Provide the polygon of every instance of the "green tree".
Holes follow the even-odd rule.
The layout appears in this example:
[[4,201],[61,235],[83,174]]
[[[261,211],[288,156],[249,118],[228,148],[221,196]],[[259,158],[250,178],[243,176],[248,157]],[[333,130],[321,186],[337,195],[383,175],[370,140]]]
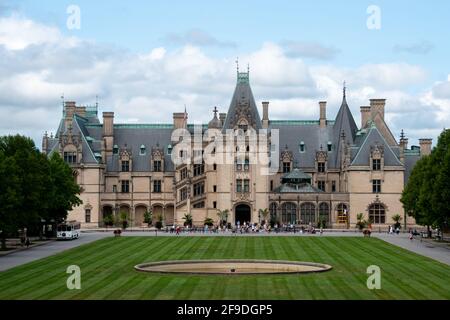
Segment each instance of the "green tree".
[[123,229],[126,229],[128,225],[128,213],[124,211],[121,211],[120,214],[120,222],[122,226]]
[[448,227],[448,222],[450,215],[450,175],[450,130],[446,129],[440,135],[436,146],[429,156],[424,156],[417,162],[412,171],[407,184],[402,194],[401,201],[407,214],[415,218],[416,222],[422,225],[438,227],[442,230]]
[[156,218],[157,220],[155,224],[155,226],[159,231],[163,226],[163,218],[162,214],[158,214]]
[[81,190],[79,186],[75,181],[73,176],[73,172],[69,165],[66,164],[59,154],[53,153],[49,160],[50,168],[51,195],[49,198],[48,210],[42,214],[42,218],[48,220],[52,219],[58,222],[60,222],[66,219],[69,211],[74,207],[82,204],[81,199],[77,196],[80,194]]
[[262,218],[263,218],[263,221],[260,223],[265,223],[267,220],[268,214],[269,216],[269,212],[268,208],[264,208],[266,209],[259,209],[259,213]]

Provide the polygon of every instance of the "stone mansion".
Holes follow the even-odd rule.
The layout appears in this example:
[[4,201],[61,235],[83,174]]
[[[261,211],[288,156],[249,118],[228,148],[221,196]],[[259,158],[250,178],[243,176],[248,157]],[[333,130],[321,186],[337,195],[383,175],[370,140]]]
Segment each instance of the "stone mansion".
[[[236,87],[227,113],[218,113],[216,107],[211,122],[200,126],[201,133],[207,135],[209,131],[221,132],[237,129],[244,133],[250,130],[265,132],[268,138],[266,145],[257,144],[270,156],[276,155],[276,171],[271,174],[261,174],[262,167],[273,166],[273,163],[253,163],[245,154],[251,151],[249,145],[243,150],[244,158],[228,163],[195,162],[175,163],[172,156],[177,150],[178,141],[173,141],[172,133],[177,129],[183,129],[193,136],[197,126],[187,123],[187,112],[173,113],[173,124],[130,124],[114,123],[114,112],[103,112],[102,123],[98,117],[98,107],[77,106],[75,102],[65,101],[62,119],[54,136],[43,135],[42,150],[47,155],[57,151],[73,169],[75,179],[82,189],[81,197],[83,204],[70,211],[68,219],[80,221],[85,228],[103,226],[103,218],[126,212],[133,226],[143,225],[145,211],[152,210],[154,220],[161,215],[164,225],[183,224],[183,216],[188,213],[192,215],[194,225],[202,225],[207,216],[218,222],[218,210],[229,209],[228,222],[261,222],[260,209],[268,208],[271,218],[282,224],[314,225],[323,222],[329,228],[354,228],[358,212],[372,221],[373,228],[384,228],[393,223],[392,216],[396,214],[405,215],[400,199],[402,190],[415,163],[421,156],[431,152],[431,139],[420,139],[420,146],[408,147],[408,139],[402,134],[398,142],[385,121],[385,99],[370,99],[370,106],[361,106],[361,125],[356,124],[346,100],[345,87],[341,107],[333,120],[327,119],[325,100],[319,102],[320,116],[318,120],[272,120],[269,116],[269,102],[262,102],[262,114],[261,118],[250,87],[249,72],[238,72]],[[213,153],[225,153],[234,159],[239,148],[226,149],[214,148]],[[407,224],[413,226],[414,220],[408,217]],[[203,140],[201,148],[207,147]]]

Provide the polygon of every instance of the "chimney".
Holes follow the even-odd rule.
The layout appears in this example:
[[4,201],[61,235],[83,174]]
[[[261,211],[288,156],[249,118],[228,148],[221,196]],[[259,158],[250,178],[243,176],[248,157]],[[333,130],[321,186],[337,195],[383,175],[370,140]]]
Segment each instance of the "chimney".
[[46,131],[43,137],[42,144],[42,153],[47,154],[48,152],[48,136],[47,131]]
[[[186,128],[185,127],[185,113],[183,112],[179,112],[181,113],[173,113],[173,125],[174,129]],[[186,117],[187,119],[187,115],[186,113]]]
[[221,122],[222,126],[224,125],[226,117],[227,114],[225,113],[220,113],[219,115],[219,119]]
[[265,129],[267,129],[269,125],[269,120],[268,113],[269,103],[268,101],[264,101],[263,103],[262,101],[263,110],[262,127]]
[[82,117],[86,117],[86,107],[84,106],[79,106],[81,107],[76,107],[75,112],[78,115]]
[[325,128],[326,126],[326,106],[327,102],[325,101],[321,101],[319,102],[320,112],[320,119],[319,117],[320,128]]
[[371,118],[373,120],[378,112],[380,114],[382,119],[384,119],[385,107],[385,105],[386,99],[370,99]]
[[114,112],[103,112],[103,136],[113,136],[114,132]]
[[371,107],[369,106],[362,106],[360,107],[361,117],[361,129],[363,129],[366,125],[370,118],[371,114]]
[[422,156],[431,154],[431,150],[432,140],[431,138],[421,138],[423,139],[419,139],[420,149],[420,155]]
[[112,155],[113,148],[114,142],[114,112],[103,112],[103,130],[104,150],[105,154],[102,153],[102,159],[106,161],[106,156]]
[[71,125],[76,108],[76,102],[72,101],[66,101],[64,105],[64,109],[65,127],[66,129]]

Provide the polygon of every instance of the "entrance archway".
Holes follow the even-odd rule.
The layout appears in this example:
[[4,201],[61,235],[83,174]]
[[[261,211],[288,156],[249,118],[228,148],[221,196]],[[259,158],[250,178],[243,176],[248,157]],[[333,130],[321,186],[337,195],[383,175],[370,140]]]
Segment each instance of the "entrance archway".
[[251,222],[251,211],[250,206],[249,206],[245,204],[241,204],[235,207],[235,224],[237,224],[239,220],[240,225],[243,225],[245,221],[246,223]]

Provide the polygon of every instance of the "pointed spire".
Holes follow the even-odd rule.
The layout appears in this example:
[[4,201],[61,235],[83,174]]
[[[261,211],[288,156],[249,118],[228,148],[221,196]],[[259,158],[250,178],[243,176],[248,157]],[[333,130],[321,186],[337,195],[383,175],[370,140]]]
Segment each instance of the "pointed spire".
[[346,96],[346,82],[344,79],[343,86],[343,97],[345,100]]
[[237,57],[235,62],[236,64],[237,74],[239,74],[239,57]]

